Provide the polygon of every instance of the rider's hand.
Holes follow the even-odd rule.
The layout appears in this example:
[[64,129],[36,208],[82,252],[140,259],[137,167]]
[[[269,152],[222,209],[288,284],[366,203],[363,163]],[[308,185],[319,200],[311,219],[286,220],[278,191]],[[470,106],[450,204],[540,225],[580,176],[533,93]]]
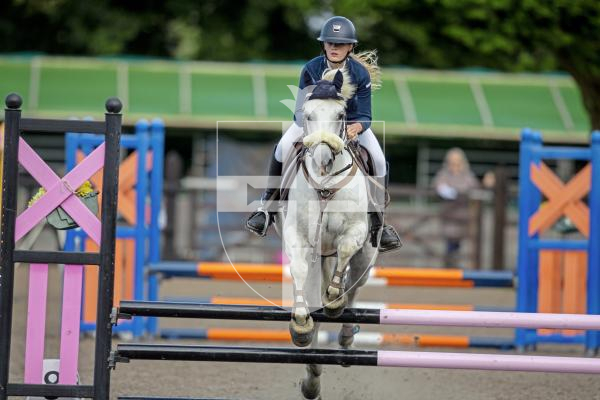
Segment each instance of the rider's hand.
[[358,123],[354,123],[347,126],[347,136],[348,140],[353,140],[362,132],[363,128],[361,123],[357,122]]

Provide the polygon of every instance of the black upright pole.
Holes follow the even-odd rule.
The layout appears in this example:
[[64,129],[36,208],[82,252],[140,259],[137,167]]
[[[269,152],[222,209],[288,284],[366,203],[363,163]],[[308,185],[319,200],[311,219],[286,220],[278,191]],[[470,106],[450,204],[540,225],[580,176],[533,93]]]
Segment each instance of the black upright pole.
[[0,400],[8,399],[7,390],[9,375],[9,364],[10,356],[14,278],[14,268],[13,255],[15,244],[15,229],[17,206],[18,151],[19,143],[19,129],[21,114],[20,108],[22,103],[21,97],[16,94],[11,94],[6,97],[4,152],[2,185],[2,204],[1,208],[2,216],[0,232]]
[[111,98],[106,101],[106,126],[105,153],[103,175],[102,224],[100,255],[98,298],[94,376],[94,382],[95,400],[109,400],[110,392],[110,382],[109,359],[111,348],[112,327],[111,318],[111,313],[113,305],[115,244],[117,201],[121,123],[121,115],[122,103],[116,98]]
[[507,172],[505,167],[500,166],[496,168],[495,173],[496,179],[494,187],[494,223],[493,246],[493,264],[492,268],[495,270],[501,270],[505,269],[504,256],[506,217],[506,213],[508,198],[508,179]]

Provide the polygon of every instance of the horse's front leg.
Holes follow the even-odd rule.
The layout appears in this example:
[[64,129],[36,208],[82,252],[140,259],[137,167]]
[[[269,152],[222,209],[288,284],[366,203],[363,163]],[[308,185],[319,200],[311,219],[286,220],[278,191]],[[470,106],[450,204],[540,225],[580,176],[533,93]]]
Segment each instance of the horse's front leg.
[[329,316],[333,318],[339,317],[342,313],[347,304],[348,300],[344,285],[344,273],[351,259],[362,247],[367,233],[367,229],[365,224],[355,224],[348,229],[338,238],[337,251],[337,264],[333,274],[323,296],[324,312]]
[[292,314],[289,328],[293,343],[297,346],[302,347],[308,346],[312,342],[315,326],[308,307],[305,291],[309,269],[308,258],[310,248],[306,242],[302,240],[296,232],[287,231],[285,236],[286,248],[286,252],[290,260],[290,270],[293,281],[294,296]]

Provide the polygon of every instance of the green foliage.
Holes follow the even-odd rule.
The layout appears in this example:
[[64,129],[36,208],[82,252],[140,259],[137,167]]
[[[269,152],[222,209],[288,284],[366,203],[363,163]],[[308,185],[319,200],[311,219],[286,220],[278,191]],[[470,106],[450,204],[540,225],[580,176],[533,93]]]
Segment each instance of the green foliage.
[[333,14],[344,15],[355,21],[362,49],[379,49],[381,63],[431,68],[453,68],[476,67],[510,71],[536,71],[563,70],[571,73],[582,89],[585,104],[592,117],[592,125],[600,129],[600,41],[596,38],[600,30],[600,8],[597,0],[336,0],[324,2],[316,0],[241,0],[237,1],[207,0],[146,0],[96,0],[89,2],[74,0],[5,0],[0,3],[0,52],[35,51],[58,54],[96,55],[134,54],[182,59],[203,59],[229,61],[266,60],[307,60],[319,52],[313,25]]
[[595,0],[340,0],[329,2],[313,0],[248,0],[232,1],[210,0],[123,1],[99,0],[84,2],[73,0],[8,0],[0,3],[0,51],[41,51],[51,53],[101,55],[125,53],[180,58],[242,61],[253,59],[306,59],[319,51],[308,23],[311,18],[324,19],[327,15],[338,14],[349,16],[357,26],[362,48],[379,48],[383,63],[436,68],[483,67],[506,70],[533,70],[564,69],[575,63],[578,69],[599,68],[600,42],[596,36],[600,29],[600,8]]

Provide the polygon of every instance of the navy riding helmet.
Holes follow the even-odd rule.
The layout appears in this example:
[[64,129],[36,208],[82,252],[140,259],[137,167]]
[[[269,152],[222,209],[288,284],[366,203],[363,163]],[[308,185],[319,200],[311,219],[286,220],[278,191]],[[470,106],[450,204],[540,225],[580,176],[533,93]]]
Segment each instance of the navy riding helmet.
[[323,25],[319,37],[316,39],[321,42],[340,43],[347,43],[354,44],[358,43],[356,32],[354,25],[349,19],[341,16],[335,16],[328,19]]

